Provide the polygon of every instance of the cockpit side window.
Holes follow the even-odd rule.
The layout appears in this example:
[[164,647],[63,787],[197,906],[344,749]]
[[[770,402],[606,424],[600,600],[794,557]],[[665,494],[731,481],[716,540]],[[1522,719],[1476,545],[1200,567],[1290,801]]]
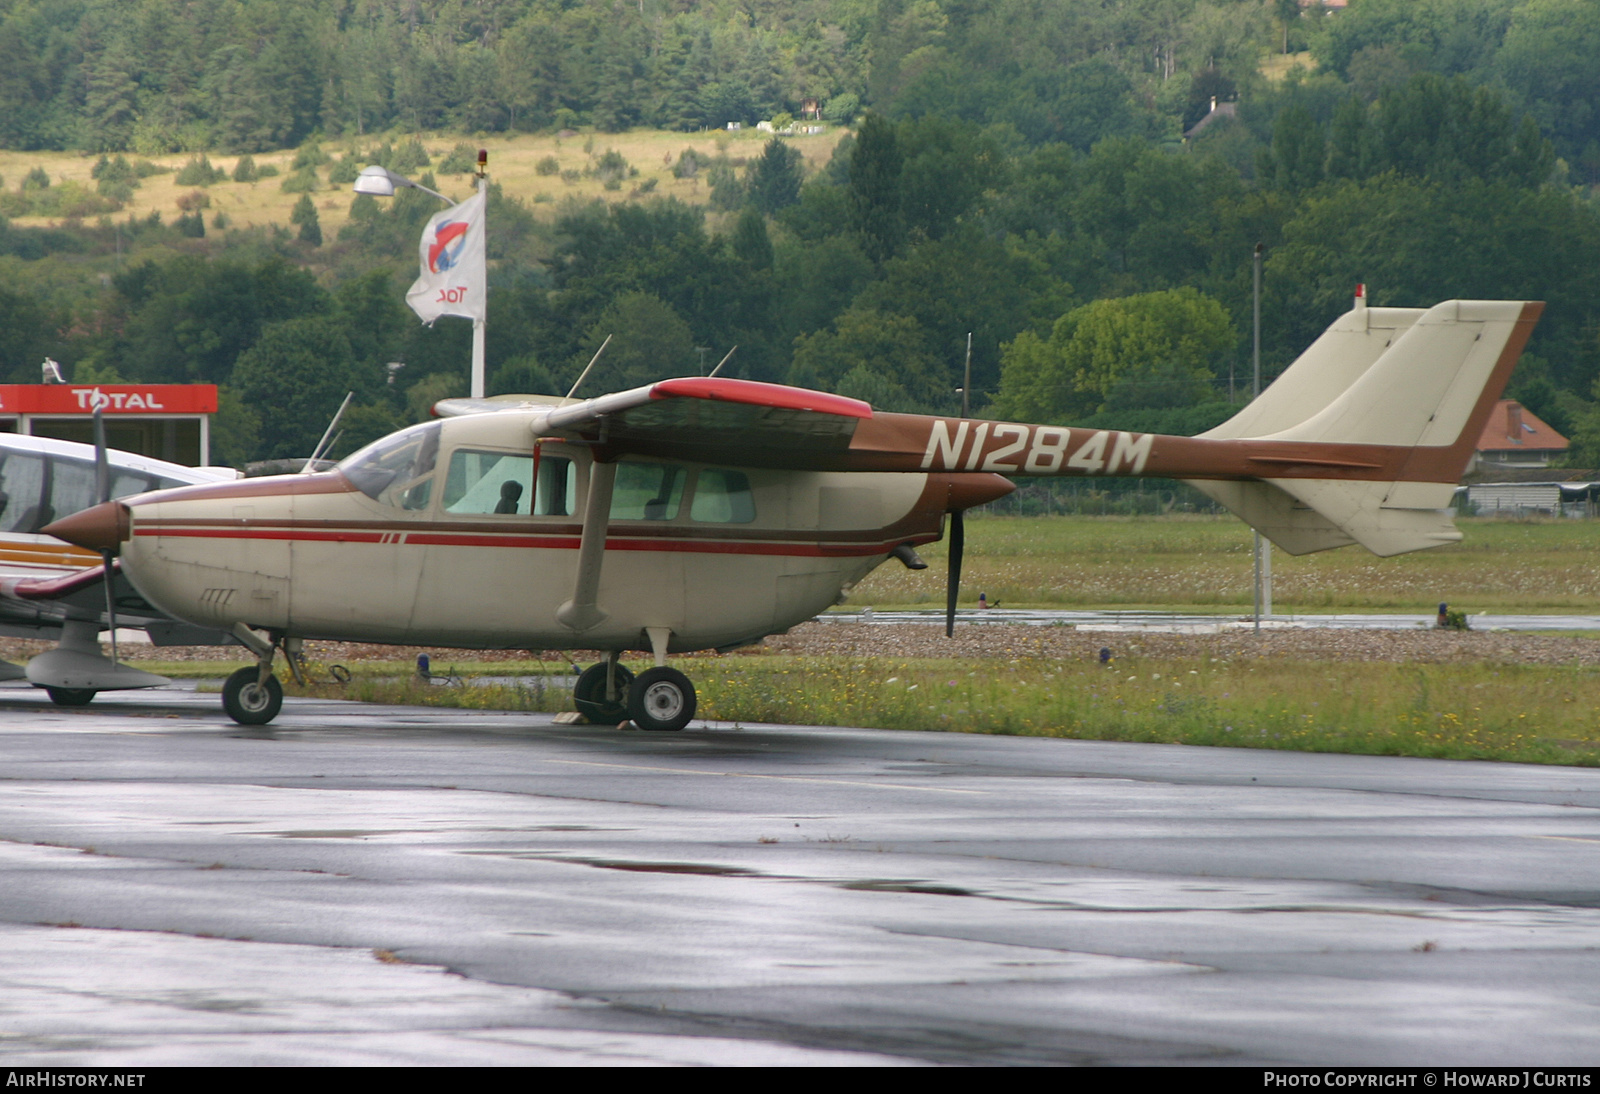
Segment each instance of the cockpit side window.
[[537,463],[537,490],[528,489],[534,484],[535,460],[533,455],[465,449],[458,449],[451,454],[443,489],[443,507],[446,512],[461,514],[529,515],[531,501],[533,516],[566,516],[571,514],[571,501],[576,493],[576,467],[571,459],[541,453]]
[[420,510],[428,507],[439,446],[441,423],[435,422],[414,427],[382,439],[360,450],[339,464],[338,468],[362,493],[379,502],[408,510]]

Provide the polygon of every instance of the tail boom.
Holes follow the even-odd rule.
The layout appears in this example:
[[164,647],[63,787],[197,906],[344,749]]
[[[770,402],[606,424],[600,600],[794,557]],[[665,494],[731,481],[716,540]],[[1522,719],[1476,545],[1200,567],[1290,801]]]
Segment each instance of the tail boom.
[[1358,543],[1383,556],[1436,546],[1460,539],[1447,506],[1491,412],[1543,309],[1541,302],[1449,301],[1428,309],[1357,309],[1339,320],[1276,383],[1226,424],[1196,438],[912,415],[878,414],[858,423],[838,470],[991,472],[1011,476],[1122,476],[1174,478],[1190,481],[1293,554]]

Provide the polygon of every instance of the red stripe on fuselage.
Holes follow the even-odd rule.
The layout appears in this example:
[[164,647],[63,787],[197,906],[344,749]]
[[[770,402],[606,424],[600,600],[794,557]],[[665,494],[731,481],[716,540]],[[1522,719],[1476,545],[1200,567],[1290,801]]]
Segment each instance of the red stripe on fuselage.
[[[613,551],[652,551],[810,557],[864,557],[886,553],[901,542],[927,543],[937,538],[936,534],[926,533],[884,541],[844,543],[808,543],[726,539],[718,540],[691,540],[627,537],[608,537],[605,549]],[[368,543],[398,543],[402,540],[387,538],[391,533],[273,528],[240,528],[164,527],[160,525],[133,529],[134,536]],[[416,532],[403,535],[405,545],[423,545],[577,550],[581,539],[570,535],[482,534],[435,532]]]

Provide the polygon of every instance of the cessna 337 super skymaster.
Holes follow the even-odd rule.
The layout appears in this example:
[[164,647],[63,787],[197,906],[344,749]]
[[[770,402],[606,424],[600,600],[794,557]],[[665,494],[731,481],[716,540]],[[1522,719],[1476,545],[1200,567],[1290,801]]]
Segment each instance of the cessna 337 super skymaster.
[[[165,678],[112,662],[102,655],[97,636],[109,622],[101,559],[93,553],[64,545],[39,531],[45,524],[96,504],[96,449],[87,445],[33,436],[0,435],[0,635],[58,639],[59,647],[34,656],[25,667],[0,660],[0,680],[26,679],[61,705],[87,704],[97,691],[158,686],[168,682]],[[193,468],[114,450],[107,451],[110,497],[128,496],[166,487],[233,480],[238,473],[228,468]],[[148,605],[120,575],[114,575],[112,594],[119,627],[144,628],[156,644],[198,644],[224,638],[178,622]]]
[[[891,555],[917,568],[916,547],[939,538],[951,516],[951,606],[960,565],[961,513],[1013,490],[1006,476],[1154,476],[1190,480],[1294,555],[1357,543],[1382,556],[1458,541],[1447,504],[1483,425],[1542,309],[1541,303],[1450,301],[1426,310],[1357,307],[1333,324],[1271,387],[1222,426],[1196,438],[888,413],[837,395],[730,379],[680,378],[582,401],[523,396],[441,402],[442,420],[412,427],[369,446],[326,473],[169,490],[109,503],[50,525],[49,533],[88,548],[120,551],[123,570],[149,602],[184,620],[230,631],[259,658],[228,681],[223,703],[238,722],[266,723],[282,704],[272,660],[283,648],[293,670],[301,641],[313,638],[490,648],[601,649],[610,655],[578,678],[575,704],[593,722],[679,730],[696,711],[693,685],[665,663],[669,654],[741,646],[814,616]],[[616,659],[626,650],[652,652],[656,666],[633,677]]]

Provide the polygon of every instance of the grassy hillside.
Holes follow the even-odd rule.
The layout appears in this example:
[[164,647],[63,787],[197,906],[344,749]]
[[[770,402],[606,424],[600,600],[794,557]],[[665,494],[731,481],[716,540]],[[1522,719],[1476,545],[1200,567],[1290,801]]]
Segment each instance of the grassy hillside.
[[[711,159],[724,151],[735,164],[758,155],[768,136],[755,130],[688,133],[642,129],[618,134],[580,133],[563,138],[553,134],[517,134],[475,138],[447,132],[421,138],[434,166],[407,173],[413,178],[433,169],[441,192],[463,198],[471,194],[470,175],[438,175],[437,167],[459,142],[488,149],[490,178],[534,208],[550,208],[566,198],[624,201],[666,194],[692,204],[705,204],[710,194],[703,170],[698,178],[674,178],[671,168],[686,147]],[[283,191],[295,154],[294,150],[253,156],[257,167],[273,165],[280,175],[247,183],[230,181],[239,156],[210,156],[211,165],[228,173],[229,178],[202,189],[211,202],[204,212],[208,226],[221,211],[233,227],[288,225],[292,208],[302,195]],[[55,185],[73,181],[93,193],[95,186],[91,173],[99,157],[65,152],[24,152],[0,150],[0,184],[15,191],[32,169],[42,169]],[[169,171],[146,177],[114,219],[148,216],[154,210],[169,222],[182,212],[179,199],[201,188],[177,185],[177,173],[192,157],[184,154],[150,157],[148,161]],[[318,170],[320,188],[312,193],[325,239],[333,240],[346,220],[353,195],[348,185],[327,183],[328,165]],[[808,173],[826,164],[845,130],[829,126],[823,134],[786,138],[806,157]],[[639,173],[607,191],[599,178],[583,173],[609,150],[615,150]],[[336,159],[351,151],[367,151],[381,143],[382,138],[325,142],[323,150]],[[59,222],[50,217],[15,217],[18,226],[47,226]],[[553,156],[564,174],[538,174],[537,164]]]

